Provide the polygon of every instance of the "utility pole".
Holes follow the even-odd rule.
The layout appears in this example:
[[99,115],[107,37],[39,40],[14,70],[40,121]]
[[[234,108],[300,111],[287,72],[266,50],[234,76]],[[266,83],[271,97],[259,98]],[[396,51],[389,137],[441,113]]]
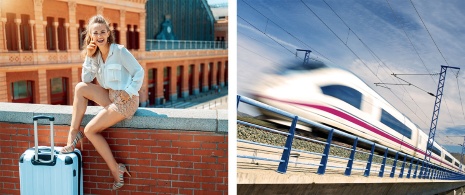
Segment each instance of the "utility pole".
[[305,55],[304,59],[303,64],[304,65],[308,63],[310,56],[309,58],[311,51],[312,50],[299,49],[295,49],[298,51],[305,51]]
[[[429,167],[431,155],[433,147],[436,129],[439,115],[440,107],[442,99],[445,81],[446,76],[446,72],[448,68],[453,69],[457,69],[459,70],[461,68],[448,66],[441,65],[441,69],[439,77],[438,87],[437,89],[436,98],[433,111],[432,119],[431,123],[430,128],[427,145],[425,157],[424,161],[422,163],[422,169],[419,174],[423,171],[424,178],[429,178]],[[424,164],[426,162],[426,168]],[[428,171],[427,175],[425,172]]]

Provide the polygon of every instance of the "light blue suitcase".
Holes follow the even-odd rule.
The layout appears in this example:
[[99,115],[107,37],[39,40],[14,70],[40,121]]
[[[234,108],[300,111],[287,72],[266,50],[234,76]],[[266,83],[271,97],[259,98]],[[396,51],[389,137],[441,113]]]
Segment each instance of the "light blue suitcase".
[[[45,194],[50,195],[83,195],[83,182],[82,157],[79,150],[75,149],[73,153],[65,154],[58,154],[62,147],[54,147],[54,143],[53,134],[54,136],[53,125],[54,117],[48,116],[34,116],[34,131],[35,147],[27,149],[21,156],[19,161],[20,181],[20,189],[21,195],[41,195]],[[39,119],[50,119],[51,137],[51,146],[38,146],[37,121]]]

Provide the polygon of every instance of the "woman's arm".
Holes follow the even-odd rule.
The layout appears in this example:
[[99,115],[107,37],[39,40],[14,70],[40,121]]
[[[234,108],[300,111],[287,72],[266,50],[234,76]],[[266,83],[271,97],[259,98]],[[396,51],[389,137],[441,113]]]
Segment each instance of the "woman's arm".
[[92,82],[94,79],[96,75],[98,68],[98,63],[96,59],[95,58],[86,56],[85,60],[82,66],[82,71],[81,78],[83,82],[88,83]]
[[139,63],[134,57],[126,48],[121,46],[122,47],[121,52],[122,65],[127,69],[132,77],[129,85],[125,90],[131,98],[133,96],[138,96],[138,92],[140,89],[142,85],[144,77],[144,71],[142,67]]

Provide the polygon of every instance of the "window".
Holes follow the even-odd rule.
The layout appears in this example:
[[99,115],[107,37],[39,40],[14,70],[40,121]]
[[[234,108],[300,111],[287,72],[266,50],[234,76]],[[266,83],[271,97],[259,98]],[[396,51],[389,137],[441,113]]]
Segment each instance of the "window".
[[63,77],[56,77],[58,78],[54,78],[50,79],[50,83],[51,89],[50,88],[51,100],[51,104],[56,105],[67,105],[67,78]]
[[441,152],[438,148],[433,145],[432,152],[435,154],[439,156],[441,156]]
[[79,40],[79,47],[80,49],[83,48],[84,40],[86,35],[82,33],[85,31],[84,24],[85,26],[85,21],[83,20],[79,20],[78,36]]
[[455,162],[455,166],[457,167],[461,167],[460,166],[458,162]]
[[401,134],[411,139],[411,137],[412,131],[404,124],[398,120],[390,114],[383,109],[382,108],[381,119],[381,123],[382,123]]
[[127,25],[126,39],[127,43],[127,49],[133,49],[133,42],[134,42],[133,38],[133,34],[131,30],[131,25]]
[[12,102],[17,103],[33,103],[33,81],[29,81],[23,80],[21,81],[19,81],[11,83],[12,95]]
[[117,29],[118,27],[116,23],[113,23],[113,30],[115,38],[115,42],[119,44],[120,42],[120,34],[118,30]]
[[32,49],[31,32],[31,28],[29,24],[29,15],[22,14],[21,17],[20,31],[21,39],[21,46],[22,50],[27,51],[33,50]]
[[59,22],[57,30],[58,34],[58,46],[59,50],[66,51],[67,49],[66,30],[64,25],[65,21],[65,19],[63,18],[58,18],[58,22]]
[[7,13],[6,16],[7,16],[7,20],[5,24],[6,38],[7,45],[7,49],[10,51],[18,51],[19,49],[18,43],[17,40],[18,40],[17,33],[17,28],[15,22],[14,22],[16,14],[12,13]]
[[346,86],[338,85],[331,85],[327,86],[321,87],[323,94],[334,97],[343,101],[353,106],[358,109],[360,109],[361,108],[362,94],[358,91],[352,88]]
[[54,50],[56,49],[55,44],[55,36],[56,36],[53,28],[54,18],[52,17],[47,17],[46,33],[47,49],[50,50]]
[[445,156],[445,160],[446,160],[451,163],[452,163],[452,158],[450,156],[446,155]]
[[138,50],[139,48],[139,32],[137,31],[137,27],[139,26],[135,25],[134,26],[134,31],[133,29],[134,37],[134,49]]

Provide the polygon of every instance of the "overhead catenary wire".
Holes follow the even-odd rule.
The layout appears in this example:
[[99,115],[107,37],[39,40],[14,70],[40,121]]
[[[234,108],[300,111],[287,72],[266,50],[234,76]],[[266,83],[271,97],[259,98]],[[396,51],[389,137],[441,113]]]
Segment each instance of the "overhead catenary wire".
[[[328,4],[325,0],[322,1],[330,8],[330,9],[343,23],[349,30],[350,32],[351,30],[356,37],[368,50],[371,55],[372,55],[374,59],[378,61],[378,63],[382,68],[381,64],[383,64],[392,74],[393,72],[376,54],[352,29],[337,13],[332,7],[332,6]],[[410,98],[420,110],[423,114],[423,115],[427,116],[425,112],[424,112],[413,98],[409,92],[409,91],[402,87],[403,89],[407,94]],[[386,71],[383,67],[382,69],[386,72]],[[427,93],[431,95],[431,93],[427,92]]]
[[268,17],[266,16],[261,12],[244,0],[241,1],[243,2],[258,13],[267,19],[267,27],[268,25],[268,21],[269,21],[282,30],[305,46],[310,49],[314,52],[321,56],[327,60],[335,64],[337,64],[331,60],[331,59],[327,57],[317,50],[313,48],[309,45],[301,40],[281,26],[279,25]]
[[[328,26],[308,5],[302,0],[301,1],[307,9],[311,11],[315,17],[316,17],[332,32],[352,53],[354,55],[358,58],[367,69],[381,81],[381,80],[368,66],[348,45],[344,44],[344,41]],[[411,111],[414,115],[418,117],[419,120],[426,124],[427,123],[413,111],[407,104],[403,101],[390,89],[389,89],[395,97],[396,97]]]

